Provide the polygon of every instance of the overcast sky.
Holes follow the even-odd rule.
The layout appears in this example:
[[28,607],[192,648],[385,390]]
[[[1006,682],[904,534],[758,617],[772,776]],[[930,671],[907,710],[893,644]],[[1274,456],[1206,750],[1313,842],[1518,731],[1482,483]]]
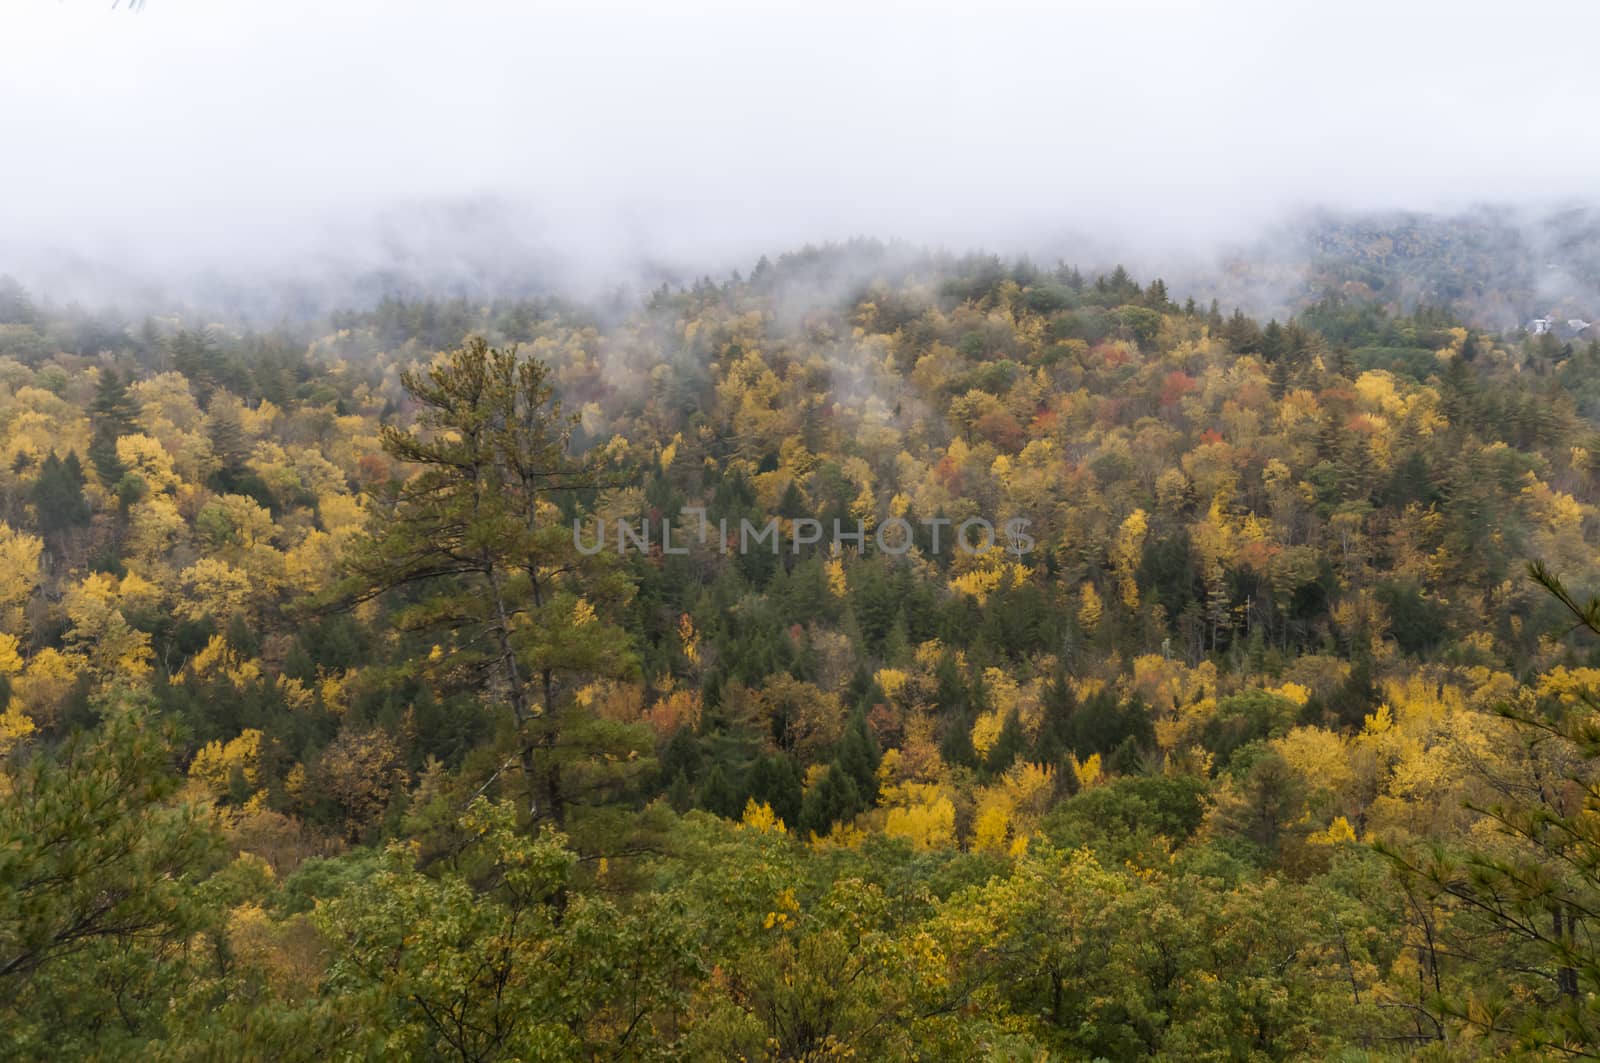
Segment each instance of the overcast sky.
[[1306,204],[1427,208],[1593,196],[1600,180],[1600,82],[1592,74],[1600,5],[1587,2],[1316,2],[966,4],[548,3],[532,0],[149,0],[135,13],[104,0],[0,0],[0,259],[46,250],[116,249],[155,264],[283,256],[354,231],[372,213],[488,195],[515,205],[514,221],[483,236],[579,250],[594,262],[648,255],[706,261],[856,234],[1008,250],[1077,230],[1159,246],[1202,245]]

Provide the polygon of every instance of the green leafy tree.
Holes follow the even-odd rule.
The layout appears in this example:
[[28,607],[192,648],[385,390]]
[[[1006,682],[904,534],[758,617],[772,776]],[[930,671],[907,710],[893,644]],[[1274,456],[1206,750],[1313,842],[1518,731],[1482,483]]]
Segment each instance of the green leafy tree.
[[417,869],[414,849],[401,843],[390,848],[382,871],[314,912],[314,922],[336,948],[326,988],[362,1017],[361,1030],[370,1050],[383,1055],[477,1061],[508,1059],[654,1058],[672,1038],[671,1013],[684,1004],[683,988],[697,971],[691,936],[679,906],[666,897],[637,912],[627,912],[597,896],[573,893],[567,888],[578,859],[561,836],[547,829],[533,838],[520,831],[511,805],[478,798],[461,819],[461,830],[472,842],[453,868],[434,878]]
[[[1571,706],[1540,705],[1527,699],[1500,708],[1521,743],[1511,771],[1484,768],[1490,797],[1475,806],[1497,830],[1480,843],[1463,846],[1383,846],[1407,892],[1452,915],[1455,935],[1436,918],[1427,925],[1435,992],[1432,1004],[1464,1026],[1530,1049],[1579,1058],[1600,1057],[1600,953],[1589,929],[1600,916],[1600,837],[1595,828],[1600,809],[1600,691],[1579,690]],[[1600,635],[1600,596],[1581,603],[1542,562],[1529,565],[1530,576],[1570,613],[1576,626]],[[1468,986],[1451,990],[1436,974],[1442,957],[1464,957],[1484,963]]]
[[99,731],[74,734],[55,752],[35,752],[10,779],[0,779],[0,1008],[11,1049],[22,1057],[87,1052],[96,1039],[108,1050],[127,1049],[161,1033],[170,1001],[197,972],[189,968],[192,935],[210,925],[208,911],[195,885],[212,867],[220,842],[210,813],[173,801],[176,784],[167,737],[140,704],[112,704]]

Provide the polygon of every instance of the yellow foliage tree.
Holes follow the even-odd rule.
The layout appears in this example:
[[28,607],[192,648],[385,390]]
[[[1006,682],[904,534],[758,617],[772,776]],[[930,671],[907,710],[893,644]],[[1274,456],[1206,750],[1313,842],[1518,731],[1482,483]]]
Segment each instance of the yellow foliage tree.
[[971,740],[974,748],[979,755],[986,757],[998,738],[1004,724],[1004,714],[997,709],[979,714],[972,728]]
[[919,850],[951,847],[955,841],[955,805],[940,784],[907,782],[887,789],[882,797],[887,809],[883,831],[886,836],[906,839]]
[[1012,828],[1012,821],[1014,809],[1009,795],[1001,788],[987,788],[979,794],[974,822],[971,847],[974,851],[1001,854],[1007,850]]
[[0,522],[0,629],[16,633],[24,632],[23,607],[39,584],[39,564],[44,544],[39,537],[14,530],[7,524]]
[[225,743],[216,739],[199,750],[190,764],[188,775],[191,781],[198,784],[213,798],[219,798],[227,794],[231,786],[233,776],[236,770],[250,787],[256,786],[259,780],[259,760],[262,732],[257,729],[246,729],[237,737]]
[[193,679],[224,679],[236,689],[241,691],[261,680],[261,670],[259,665],[236,652],[222,635],[213,635],[203,649],[191,658],[185,671],[187,677]]
[[1079,625],[1087,633],[1093,634],[1097,629],[1103,614],[1102,600],[1092,584],[1084,583],[1080,593],[1080,605],[1077,615]]
[[909,677],[905,671],[901,669],[885,667],[876,671],[873,679],[886,696],[892,698],[899,694],[905,687]]
[[201,559],[181,573],[180,580],[184,586],[185,596],[179,610],[190,619],[198,620],[209,616],[221,620],[245,612],[255,588],[248,574],[219,558],[208,557]]
[[1148,528],[1146,515],[1143,509],[1135,509],[1122,523],[1111,552],[1112,567],[1117,577],[1120,599],[1129,610],[1137,610],[1140,602],[1136,575],[1143,556],[1144,543]]
[[786,833],[787,829],[782,819],[778,817],[768,803],[757,803],[753,798],[748,800],[741,821],[743,826],[761,833]]
[[65,640],[75,655],[80,656],[101,682],[117,679],[142,679],[150,670],[150,635],[130,625],[122,612],[119,580],[107,573],[92,573],[67,591],[63,602],[71,625]]
[[1070,755],[1070,764],[1081,791],[1089,789],[1099,784],[1103,780],[1102,767],[1102,759],[1100,753],[1094,753],[1081,762],[1075,755]]
[[176,488],[181,481],[175,470],[172,457],[158,440],[143,434],[135,434],[120,437],[115,444],[118,461],[131,472],[139,475],[153,491],[158,492]]
[[16,675],[22,671],[25,663],[20,652],[20,642],[16,635],[0,631],[0,676],[8,677]]

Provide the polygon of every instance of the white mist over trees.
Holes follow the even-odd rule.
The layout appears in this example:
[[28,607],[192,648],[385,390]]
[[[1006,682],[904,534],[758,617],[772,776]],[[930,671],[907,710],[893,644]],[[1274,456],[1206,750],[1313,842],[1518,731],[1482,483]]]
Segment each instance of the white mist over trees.
[[0,269],[123,295],[158,269],[167,283],[232,264],[318,279],[422,259],[447,280],[487,274],[504,261],[598,287],[653,261],[718,271],[807,242],[864,236],[1049,257],[1091,235],[1123,256],[1205,252],[1299,206],[1456,209],[1477,200],[1529,202],[1588,195],[1600,166],[1600,141],[1587,135],[1600,95],[1581,62],[1549,42],[1594,39],[1600,12],[1576,2],[1399,7],[1367,1],[1328,10],[1248,1],[1217,10],[1186,4],[1078,7],[1012,3],[976,8],[818,4],[792,14],[754,13],[738,5],[437,3],[157,0],[131,12],[96,0],[27,1],[0,11],[9,56],[0,74],[0,141],[11,164],[0,170]]

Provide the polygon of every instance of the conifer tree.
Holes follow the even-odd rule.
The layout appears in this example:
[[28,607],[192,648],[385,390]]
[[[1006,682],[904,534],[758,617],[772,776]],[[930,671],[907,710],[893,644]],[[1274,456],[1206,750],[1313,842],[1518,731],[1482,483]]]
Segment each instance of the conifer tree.
[[70,452],[64,461],[53,452],[41,463],[40,471],[31,491],[31,500],[35,508],[37,525],[47,542],[58,545],[60,534],[66,529],[87,524],[90,518],[90,507],[83,494],[85,477],[76,452]]
[[544,364],[474,338],[425,369],[402,373],[403,387],[420,408],[414,429],[386,426],[382,444],[389,455],[418,469],[379,502],[372,540],[352,558],[344,588],[347,604],[405,588],[407,601],[396,617],[402,628],[436,633],[449,677],[508,706],[534,815],[563,824],[569,798],[562,778],[567,765],[617,737],[577,706],[572,695],[577,677],[625,671],[633,664],[623,632],[597,610],[624,600],[630,589],[606,553],[585,557],[552,501],[553,496],[594,484],[593,469],[567,455],[572,419],[563,415]]
[[109,490],[115,487],[126,471],[117,455],[116,442],[119,437],[137,432],[137,408],[124,381],[114,368],[106,367],[99,372],[95,395],[89,407],[92,432],[88,455],[101,484]]

